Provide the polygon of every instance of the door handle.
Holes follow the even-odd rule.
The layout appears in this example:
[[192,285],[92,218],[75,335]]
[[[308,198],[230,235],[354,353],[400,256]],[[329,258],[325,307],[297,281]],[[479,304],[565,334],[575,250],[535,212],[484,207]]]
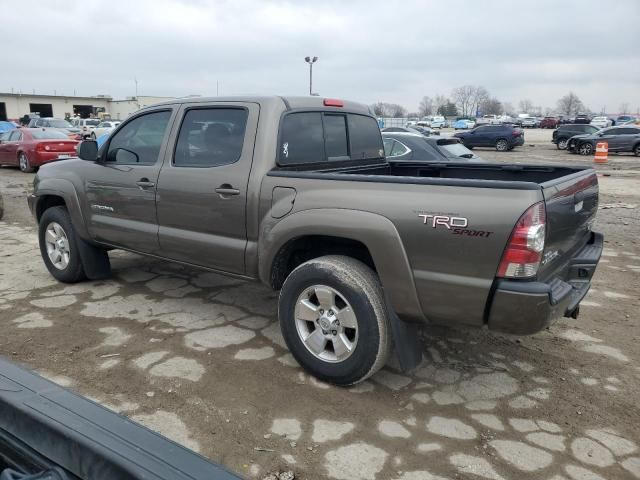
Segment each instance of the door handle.
[[147,178],[141,178],[140,180],[136,182],[136,184],[140,189],[144,189],[154,187],[155,183],[148,180],[150,179]]
[[224,184],[215,189],[215,192],[219,194],[222,198],[229,196],[239,195],[240,194],[239,190],[234,188],[229,184]]

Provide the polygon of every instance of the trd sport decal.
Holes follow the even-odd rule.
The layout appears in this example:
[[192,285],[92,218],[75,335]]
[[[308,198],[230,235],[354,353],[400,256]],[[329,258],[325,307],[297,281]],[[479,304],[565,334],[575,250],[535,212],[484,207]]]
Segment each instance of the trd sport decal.
[[423,220],[423,224],[428,225],[435,229],[439,228],[442,230],[443,228],[449,230],[454,235],[458,235],[488,238],[493,232],[488,231],[467,229],[469,223],[467,218],[463,217],[439,214],[429,214],[419,213],[418,216]]

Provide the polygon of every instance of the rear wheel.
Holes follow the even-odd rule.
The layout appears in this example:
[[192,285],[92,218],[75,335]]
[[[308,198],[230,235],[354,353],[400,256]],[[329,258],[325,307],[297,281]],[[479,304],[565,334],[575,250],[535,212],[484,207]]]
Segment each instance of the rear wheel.
[[292,354],[305,369],[321,380],[340,385],[355,384],[371,376],[385,364],[391,348],[390,328],[382,288],[375,272],[358,260],[343,256],[326,256],[308,261],[295,269],[286,280],[280,293],[278,312],[283,336]]
[[510,148],[509,147],[507,140],[503,139],[500,139],[496,142],[495,147],[497,151],[506,151]]
[[560,139],[559,139],[557,143],[557,148],[561,150],[565,150],[567,147],[568,139],[564,138]]
[[593,153],[593,147],[591,143],[586,142],[581,144],[580,144],[577,149],[580,154],[585,156],[590,155]]
[[26,154],[23,152],[21,152],[18,157],[19,165],[20,170],[24,173],[30,173],[34,172],[34,168],[31,165]]

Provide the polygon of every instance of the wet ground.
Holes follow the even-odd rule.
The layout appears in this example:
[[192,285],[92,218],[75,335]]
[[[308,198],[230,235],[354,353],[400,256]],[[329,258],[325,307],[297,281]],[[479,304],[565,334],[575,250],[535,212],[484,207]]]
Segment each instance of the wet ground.
[[[595,228],[607,237],[605,254],[578,320],[563,319],[538,335],[527,337],[502,336],[486,332],[425,328],[422,335],[425,363],[408,375],[389,366],[364,383],[347,390],[319,383],[300,369],[284,347],[276,319],[276,294],[261,286],[122,252],[112,252],[113,280],[62,286],[48,275],[39,256],[34,226],[28,213],[25,196],[33,176],[9,168],[0,169],[0,189],[5,201],[5,217],[0,224],[0,353],[223,464],[247,478],[263,478],[270,470],[293,470],[299,479],[387,480],[474,479],[512,479],[575,480],[640,478],[640,314],[640,176],[640,158],[619,154],[600,170],[601,206]],[[550,131],[526,131],[527,144],[509,153],[477,148],[476,152],[490,161],[591,164],[592,159],[559,152],[549,143]]]

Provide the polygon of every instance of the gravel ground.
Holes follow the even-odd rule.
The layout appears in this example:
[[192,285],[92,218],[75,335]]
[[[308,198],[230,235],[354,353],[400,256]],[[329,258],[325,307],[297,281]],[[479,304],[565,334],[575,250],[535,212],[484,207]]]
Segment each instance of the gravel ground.
[[[4,197],[5,215],[0,227],[3,248],[0,257],[0,353],[231,468],[244,477],[261,479],[274,470],[292,470],[298,479],[390,480],[469,479],[512,479],[575,480],[640,478],[640,352],[639,343],[640,225],[640,158],[617,154],[607,166],[599,166],[602,205],[595,228],[606,235],[606,251],[578,320],[563,319],[542,333],[528,337],[501,336],[484,331],[460,331],[428,327],[422,333],[425,362],[408,375],[389,366],[361,385],[346,390],[320,383],[301,370],[284,347],[276,319],[276,295],[265,287],[122,252],[112,252],[113,280],[62,286],[49,276],[40,260],[34,226],[24,199],[33,177],[8,168],[0,169],[0,191]],[[592,159],[557,151],[550,143],[551,130],[526,131],[527,144],[504,154],[487,148],[475,151],[485,159],[505,162],[590,164]]]

